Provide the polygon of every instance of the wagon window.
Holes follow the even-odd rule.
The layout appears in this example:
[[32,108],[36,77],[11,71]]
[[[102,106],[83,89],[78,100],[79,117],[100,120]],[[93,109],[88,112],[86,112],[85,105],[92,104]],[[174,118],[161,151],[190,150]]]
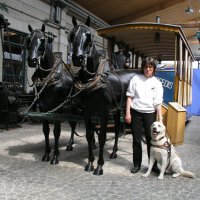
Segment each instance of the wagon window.
[[59,24],[61,20],[61,11],[62,11],[61,7],[58,3],[54,2],[56,3],[52,3],[51,6],[51,14],[50,12],[51,16],[51,20],[54,21],[54,22]]

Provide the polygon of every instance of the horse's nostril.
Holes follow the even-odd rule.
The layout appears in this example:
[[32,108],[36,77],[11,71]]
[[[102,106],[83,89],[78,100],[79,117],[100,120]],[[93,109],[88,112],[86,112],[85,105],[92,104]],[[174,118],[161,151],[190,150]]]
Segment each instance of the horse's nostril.
[[79,58],[80,61],[84,60],[83,59],[83,55],[80,55]]
[[37,61],[38,63],[37,58],[33,58],[29,57],[27,59],[29,67],[31,68],[35,68],[37,65]]
[[35,57],[33,60],[33,63],[37,63],[37,59]]

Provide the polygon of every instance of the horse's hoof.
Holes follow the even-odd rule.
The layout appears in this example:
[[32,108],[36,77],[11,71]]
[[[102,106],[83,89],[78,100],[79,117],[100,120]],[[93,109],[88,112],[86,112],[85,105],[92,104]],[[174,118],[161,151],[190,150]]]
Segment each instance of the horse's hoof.
[[92,174],[96,175],[100,175],[98,176],[103,175],[103,170],[101,166],[99,166],[93,171],[95,172]]
[[50,163],[50,164],[55,165],[56,165],[60,162],[59,161],[58,159],[52,159]]
[[42,157],[42,161],[45,162],[49,162],[50,160],[50,156],[49,155],[45,155]]
[[91,164],[87,164],[85,167],[85,171],[89,172],[94,171],[94,166]]
[[117,154],[112,152],[113,153],[111,153],[109,158],[112,159],[116,159],[117,158]]
[[67,146],[66,151],[72,151],[73,150],[73,146],[69,146],[71,145]]

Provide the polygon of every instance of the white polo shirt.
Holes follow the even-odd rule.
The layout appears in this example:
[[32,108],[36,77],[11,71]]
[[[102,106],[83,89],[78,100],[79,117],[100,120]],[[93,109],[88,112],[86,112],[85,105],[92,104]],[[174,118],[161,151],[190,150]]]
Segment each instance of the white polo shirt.
[[158,105],[162,103],[163,99],[163,88],[161,82],[155,77],[146,78],[145,76],[141,74],[142,75],[137,75],[132,78],[130,82],[129,86],[125,95],[133,98],[131,105],[131,108],[139,112],[144,113],[150,113],[155,112],[155,108],[157,104]]

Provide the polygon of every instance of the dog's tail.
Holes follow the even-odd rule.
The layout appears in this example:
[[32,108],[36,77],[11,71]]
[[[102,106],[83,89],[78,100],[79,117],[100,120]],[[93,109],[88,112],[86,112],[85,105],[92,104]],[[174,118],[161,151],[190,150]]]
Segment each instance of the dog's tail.
[[190,178],[194,178],[195,176],[192,172],[188,171],[182,170],[181,174],[186,177]]

